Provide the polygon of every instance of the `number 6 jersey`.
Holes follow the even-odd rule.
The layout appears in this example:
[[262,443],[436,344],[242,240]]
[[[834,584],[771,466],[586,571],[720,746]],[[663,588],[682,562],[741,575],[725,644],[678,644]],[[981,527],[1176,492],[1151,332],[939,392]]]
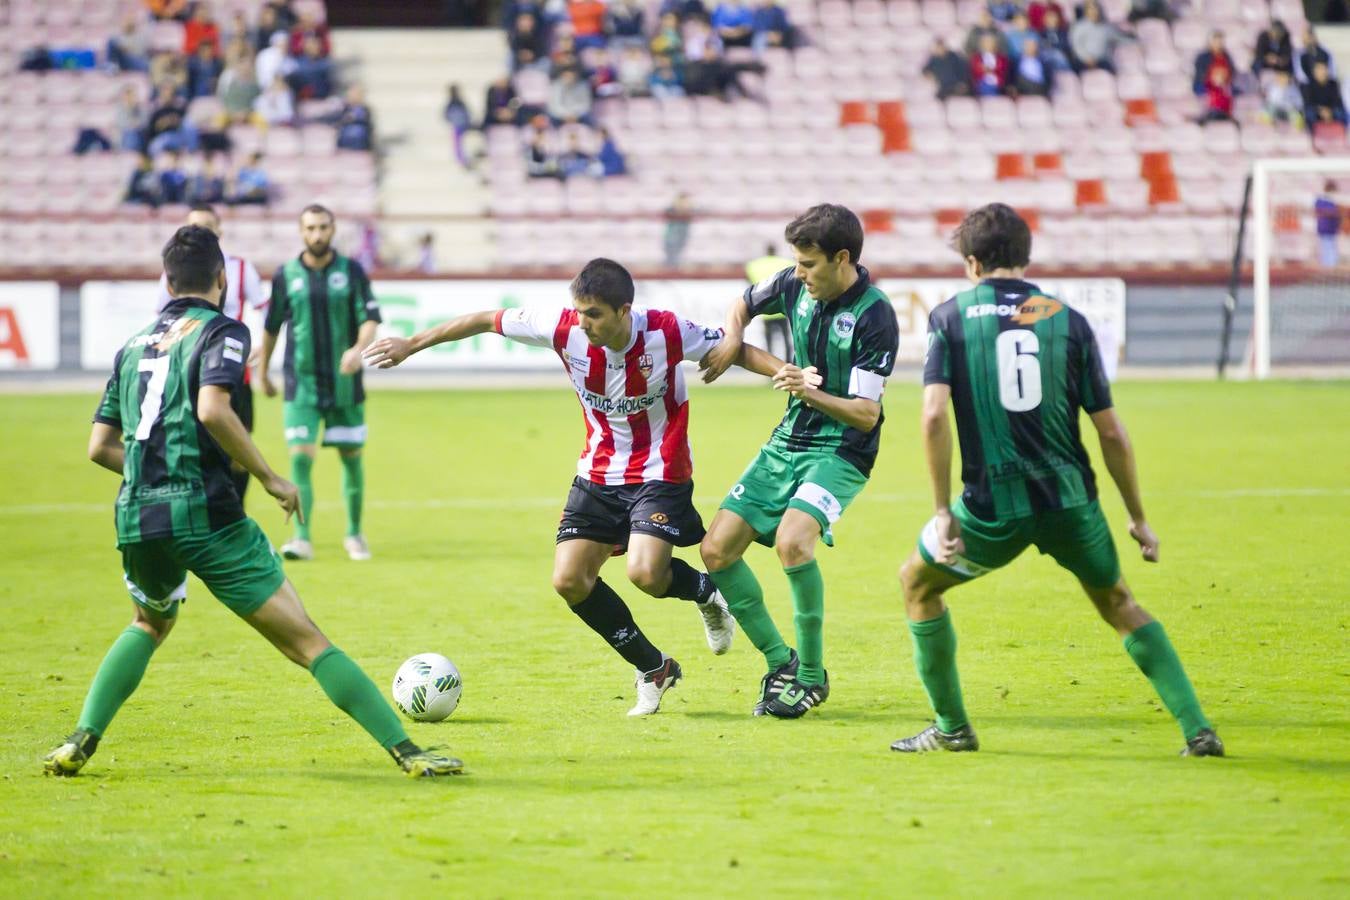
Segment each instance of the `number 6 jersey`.
[[988,279],[936,307],[930,315],[924,384],[950,384],[962,459],[963,500],[968,510],[980,520],[999,521],[1084,505],[1097,498],[1095,479],[1079,435],[1079,408],[1091,414],[1113,406],[1094,334],[1085,316],[1022,280]]
[[204,536],[245,516],[231,480],[228,457],[197,419],[196,396],[201,385],[220,385],[241,391],[250,345],[249,329],[204,300],[184,296],[171,302],[151,325],[130,339],[116,355],[114,368],[93,420],[121,429],[125,450],[123,482],[114,507],[118,546],[163,537]]

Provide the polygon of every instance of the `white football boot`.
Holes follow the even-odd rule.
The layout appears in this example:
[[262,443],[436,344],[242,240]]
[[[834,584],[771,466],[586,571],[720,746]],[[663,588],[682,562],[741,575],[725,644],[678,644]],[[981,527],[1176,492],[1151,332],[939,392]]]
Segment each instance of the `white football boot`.
[[649,673],[636,672],[635,682],[637,691],[637,702],[626,714],[631,717],[650,715],[657,712],[664,693],[674,686],[682,676],[682,671],[678,663],[670,656],[663,656],[662,665]]
[[282,545],[280,551],[284,559],[291,560],[313,560],[314,556],[313,546],[310,541],[295,538]]
[[725,654],[730,648],[736,628],[736,623],[720,591],[715,591],[707,601],[695,604],[702,616],[708,645],[715,655]]

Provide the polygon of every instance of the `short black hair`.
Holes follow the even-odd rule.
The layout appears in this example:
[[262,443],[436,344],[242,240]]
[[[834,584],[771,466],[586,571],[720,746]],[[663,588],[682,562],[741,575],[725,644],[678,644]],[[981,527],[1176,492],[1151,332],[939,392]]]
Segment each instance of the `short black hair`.
[[187,225],[179,228],[163,248],[162,261],[169,286],[175,296],[192,295],[204,295],[215,287],[217,278],[225,263],[217,236],[209,229],[199,226]]
[[1004,268],[1022,268],[1030,264],[1031,232],[1027,222],[1013,209],[1004,203],[991,203],[968,213],[954,232],[952,244],[963,259],[974,257],[986,272]]
[[319,214],[326,215],[330,221],[335,223],[336,218],[332,211],[324,205],[316,203],[311,203],[305,207],[301,212],[301,217],[306,214]]
[[846,207],[834,204],[820,204],[812,207],[788,224],[784,233],[786,241],[795,247],[802,249],[818,248],[831,259],[841,250],[848,250],[851,263],[859,263],[863,242],[863,228],[857,216]]
[[624,266],[608,258],[596,258],[589,261],[570,283],[570,290],[573,298],[590,298],[598,300],[616,311],[620,310],[624,305],[634,303],[635,288],[632,276]]

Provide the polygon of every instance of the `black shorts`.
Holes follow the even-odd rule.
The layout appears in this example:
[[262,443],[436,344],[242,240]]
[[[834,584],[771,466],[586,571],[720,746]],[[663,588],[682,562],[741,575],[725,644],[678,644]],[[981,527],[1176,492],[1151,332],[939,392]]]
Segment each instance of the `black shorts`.
[[253,431],[254,417],[253,390],[249,384],[244,384],[232,394],[231,403],[232,408],[243,424],[246,430],[251,433]]
[[613,544],[622,552],[628,545],[630,533],[649,535],[679,547],[698,545],[706,532],[692,501],[693,484],[656,481],[630,485],[602,485],[577,477],[573,482],[557,532],[557,542],[580,539]]

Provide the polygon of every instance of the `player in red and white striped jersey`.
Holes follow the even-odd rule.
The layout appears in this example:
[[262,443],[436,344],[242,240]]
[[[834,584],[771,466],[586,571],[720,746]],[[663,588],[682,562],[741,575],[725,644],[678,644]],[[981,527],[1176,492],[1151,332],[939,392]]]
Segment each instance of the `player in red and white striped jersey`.
[[[660,652],[637,627],[625,602],[598,575],[612,554],[627,552],[627,574],[631,582],[649,595],[694,600],[703,616],[709,644],[718,655],[729,648],[735,623],[707,575],[672,555],[673,547],[697,545],[705,531],[692,501],[692,463],[688,440],[688,397],[681,361],[700,360],[723,339],[722,329],[704,327],[669,312],[633,307],[634,287],[630,273],[613,261],[597,258],[586,265],[571,284],[572,308],[488,310],[463,316],[409,338],[390,337],[375,341],[364,353],[368,363],[385,369],[428,347],[492,331],[519,342],[554,349],[573,384],[586,423],[586,442],[557,533],[553,585],[572,610],[635,668],[638,699],[629,716],[656,713],[662,696],[682,675],[678,662]],[[771,376],[785,364],[756,347],[745,346],[736,362],[753,371]]]
[[[260,333],[268,300],[264,294],[258,270],[248,260],[226,254],[225,261],[226,287],[221,302],[221,309],[224,314],[243,322],[254,336],[253,348],[260,347]],[[244,390],[235,392],[233,399],[234,410],[250,433],[253,429],[253,402],[250,372],[255,361],[251,358],[245,368]],[[222,233],[220,217],[210,204],[193,204],[183,224],[207,228],[220,237]],[[242,502],[249,480],[249,473],[235,463],[231,468],[235,488]],[[167,276],[162,274],[159,284],[156,312],[162,311],[173,299],[169,290]]]

